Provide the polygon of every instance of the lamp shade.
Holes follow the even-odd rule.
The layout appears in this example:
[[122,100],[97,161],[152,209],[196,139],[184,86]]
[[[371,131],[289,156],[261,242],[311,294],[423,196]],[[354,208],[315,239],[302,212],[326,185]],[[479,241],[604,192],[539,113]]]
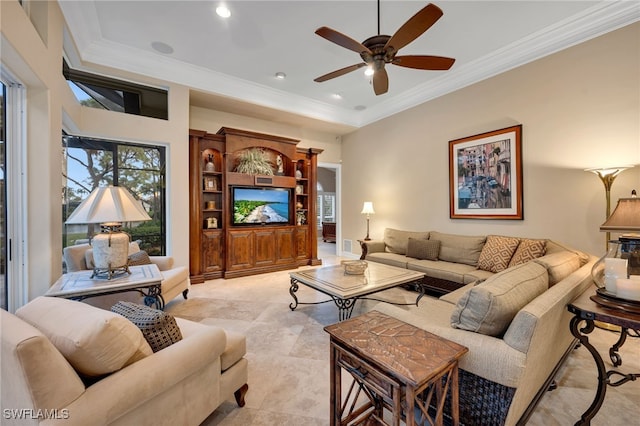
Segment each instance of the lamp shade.
[[640,198],[621,198],[613,212],[610,216],[600,227],[600,231],[612,231],[616,232],[631,231],[640,231]]
[[73,212],[66,222],[68,224],[102,223],[121,222],[129,222],[146,221],[151,219],[142,206],[131,194],[126,188],[117,186],[111,186],[109,187],[100,187],[93,190],[87,199],[84,200]]
[[365,201],[363,205],[363,210],[362,208],[361,214],[367,214],[367,215],[371,214],[375,214],[375,212],[373,208],[373,203],[369,201]]

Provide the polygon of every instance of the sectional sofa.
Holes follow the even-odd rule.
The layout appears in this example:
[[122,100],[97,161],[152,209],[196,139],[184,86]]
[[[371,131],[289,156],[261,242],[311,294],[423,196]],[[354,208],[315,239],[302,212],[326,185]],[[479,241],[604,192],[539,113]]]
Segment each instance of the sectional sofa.
[[556,372],[577,343],[569,329],[570,314],[565,306],[591,286],[591,267],[597,258],[549,240],[490,235],[486,236],[467,236],[435,232],[412,232],[387,229],[383,240],[363,243],[363,259],[426,272],[429,285],[444,294],[438,298],[423,298],[418,306],[397,306],[381,303],[372,308],[470,348],[460,362],[460,414],[462,424],[512,425],[525,423],[537,403],[552,382]]

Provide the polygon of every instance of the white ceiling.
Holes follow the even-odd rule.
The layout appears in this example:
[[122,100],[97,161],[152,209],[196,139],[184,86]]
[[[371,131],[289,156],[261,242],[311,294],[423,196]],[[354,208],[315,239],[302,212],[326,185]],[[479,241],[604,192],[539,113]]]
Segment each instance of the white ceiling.
[[[377,6],[374,0],[340,1],[155,1],[59,0],[77,51],[69,55],[72,59],[77,54],[87,70],[91,63],[120,69],[191,87],[193,105],[263,118],[302,123],[314,128],[319,122],[333,123],[324,130],[345,132],[586,40],[640,20],[640,1],[474,1],[434,0],[445,15],[424,34],[400,51],[400,55],[423,54],[454,57],[457,61],[449,71],[423,71],[387,65],[390,83],[388,93],[377,97],[362,69],[320,84],[314,78],[340,68],[361,62],[359,55],[313,34],[319,26],[328,26],[359,41],[377,34]],[[381,33],[391,35],[428,2],[383,0],[381,4]],[[226,21],[215,14],[215,8],[225,2],[233,14]],[[160,53],[151,46],[156,41],[172,46],[173,53]],[[286,80],[275,79],[275,72],[286,72]],[[336,100],[332,95],[338,93],[343,97]]]

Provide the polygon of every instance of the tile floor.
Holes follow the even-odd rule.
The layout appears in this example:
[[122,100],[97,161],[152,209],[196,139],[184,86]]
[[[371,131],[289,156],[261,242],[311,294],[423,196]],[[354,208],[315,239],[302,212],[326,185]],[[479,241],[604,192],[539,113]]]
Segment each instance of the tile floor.
[[[337,321],[337,311],[333,303],[314,305],[301,305],[294,311],[290,311],[289,278],[286,271],[227,280],[214,280],[192,287],[187,301],[179,297],[168,304],[166,310],[177,316],[219,326],[244,333],[247,337],[247,357],[249,361],[249,391],[246,398],[246,406],[240,410],[232,399],[224,403],[204,421],[201,426],[294,425],[329,425],[329,339],[322,327]],[[596,373],[592,358],[584,348],[578,348],[571,356],[557,377],[559,388],[545,395],[528,424],[534,426],[572,425],[591,402],[596,388]],[[640,424],[640,380],[615,388],[609,386],[603,406],[591,425],[621,425]],[[621,350],[624,372],[640,372],[640,338],[630,338]],[[610,367],[606,350],[617,338],[612,332],[596,329],[591,338]],[[415,294],[401,289],[392,289],[380,294],[383,298],[399,302],[415,301]],[[339,263],[340,259],[335,256],[335,245],[321,243],[319,253],[324,265]],[[327,297],[301,285],[297,294],[300,301],[312,302],[323,300]],[[359,301],[353,315],[368,311],[377,301]]]

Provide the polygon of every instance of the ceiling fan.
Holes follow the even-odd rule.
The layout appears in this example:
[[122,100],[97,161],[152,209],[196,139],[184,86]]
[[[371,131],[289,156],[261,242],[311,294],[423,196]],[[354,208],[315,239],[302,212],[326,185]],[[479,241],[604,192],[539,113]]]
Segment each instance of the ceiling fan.
[[393,36],[380,35],[380,0],[378,0],[378,35],[370,37],[361,43],[339,32],[328,27],[321,27],[316,30],[316,34],[336,44],[360,54],[360,56],[364,62],[353,65],[328,73],[313,80],[317,82],[323,82],[343,75],[369,65],[373,71],[373,86],[376,96],[388,92],[388,75],[385,69],[385,64],[391,64],[404,67],[425,70],[449,70],[456,59],[438,56],[416,55],[395,56],[399,50],[413,41],[431,27],[444,14],[440,8],[430,3],[418,12],[400,27]]

